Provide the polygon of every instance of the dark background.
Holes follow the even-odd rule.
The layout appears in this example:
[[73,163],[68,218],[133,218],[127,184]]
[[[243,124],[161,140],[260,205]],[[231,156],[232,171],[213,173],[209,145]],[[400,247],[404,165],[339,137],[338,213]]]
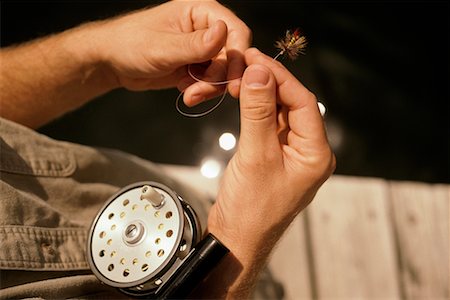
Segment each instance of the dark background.
[[[275,55],[274,41],[283,35],[286,29],[300,27],[305,33],[309,42],[306,55],[293,62],[282,61],[328,107],[327,124],[329,137],[338,159],[337,174],[373,176],[391,179],[437,182],[449,182],[449,6],[448,1],[378,2],[221,1],[238,15],[253,31],[253,44],[268,54]],[[226,161],[230,155],[218,149],[217,140],[221,132],[228,131],[239,134],[238,102],[229,97],[218,110],[201,119],[188,119],[178,114],[173,106],[179,91],[173,90],[137,92],[116,90],[40,129],[41,132],[55,138],[96,146],[117,148],[157,162],[198,165],[204,157],[212,155]],[[109,17],[122,12],[144,7],[156,1],[1,1],[1,45],[6,46],[65,29],[86,21]]]

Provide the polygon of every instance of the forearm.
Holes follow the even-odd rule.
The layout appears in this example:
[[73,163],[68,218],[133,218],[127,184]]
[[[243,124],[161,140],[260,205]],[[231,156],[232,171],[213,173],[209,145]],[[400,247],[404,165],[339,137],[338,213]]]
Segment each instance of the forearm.
[[5,48],[0,51],[0,62],[1,66],[0,77],[0,116],[33,128],[37,128],[71,110],[77,108],[88,101],[110,90],[115,87],[115,80],[111,75],[96,54],[96,24],[92,23],[58,34],[26,43],[22,45]]
[[[4,117],[31,127],[38,127],[65,113],[78,107],[91,99],[116,87],[122,87],[134,91],[178,87],[184,90],[184,99],[205,99],[210,96],[209,87],[197,82],[192,82],[186,71],[186,65],[203,62],[212,61],[211,68],[227,58],[219,56],[229,52],[242,53],[250,44],[250,30],[230,11],[214,1],[169,1],[161,5],[126,14],[107,20],[89,23],[56,35],[19,46],[0,50],[0,116]],[[229,78],[239,78],[244,68],[244,60],[230,57]],[[239,87],[232,89],[235,95]]]

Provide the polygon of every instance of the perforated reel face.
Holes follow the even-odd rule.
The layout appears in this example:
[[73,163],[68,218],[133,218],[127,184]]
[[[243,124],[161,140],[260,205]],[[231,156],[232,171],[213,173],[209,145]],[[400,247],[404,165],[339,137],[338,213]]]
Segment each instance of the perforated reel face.
[[[94,272],[102,281],[110,285],[123,288],[132,287],[158,278],[163,270],[167,269],[173,261],[180,248],[180,243],[183,237],[183,230],[185,223],[183,209],[176,195],[165,187],[156,183],[146,184],[141,183],[124,189],[102,209],[94,222],[91,229],[88,250],[89,261]],[[160,203],[156,205],[147,199],[143,198],[143,194],[148,193],[149,186],[152,190],[152,196],[160,196]]]

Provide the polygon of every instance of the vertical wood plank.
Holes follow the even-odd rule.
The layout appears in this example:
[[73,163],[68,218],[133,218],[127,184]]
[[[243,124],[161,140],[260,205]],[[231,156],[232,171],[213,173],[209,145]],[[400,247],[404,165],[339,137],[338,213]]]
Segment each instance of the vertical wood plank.
[[394,217],[398,239],[401,262],[401,276],[406,299],[449,299],[449,194],[450,190],[449,186],[404,182],[397,182],[390,185]]
[[311,235],[316,278],[317,293],[318,299],[396,299],[400,298],[400,290],[394,239],[388,212],[387,198],[389,194],[387,183],[383,180],[333,176],[319,191],[314,201],[307,210]]
[[269,267],[276,282],[283,283],[284,299],[288,300],[301,299],[311,299],[312,295],[310,277],[308,257],[307,253],[304,220],[304,214],[302,213],[295,219],[278,243],[273,253],[269,262]]

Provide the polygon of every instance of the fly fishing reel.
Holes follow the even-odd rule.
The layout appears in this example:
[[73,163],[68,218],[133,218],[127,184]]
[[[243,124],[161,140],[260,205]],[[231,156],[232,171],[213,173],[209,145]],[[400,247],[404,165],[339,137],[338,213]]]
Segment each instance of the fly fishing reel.
[[118,288],[124,293],[134,296],[145,296],[161,299],[186,297],[229,250],[209,233],[202,241],[202,233],[199,221],[192,207],[171,189],[164,185],[154,182],[141,182],[127,186],[111,197],[97,215],[91,227],[88,240],[87,251],[88,262],[93,272],[99,280],[108,285]]

